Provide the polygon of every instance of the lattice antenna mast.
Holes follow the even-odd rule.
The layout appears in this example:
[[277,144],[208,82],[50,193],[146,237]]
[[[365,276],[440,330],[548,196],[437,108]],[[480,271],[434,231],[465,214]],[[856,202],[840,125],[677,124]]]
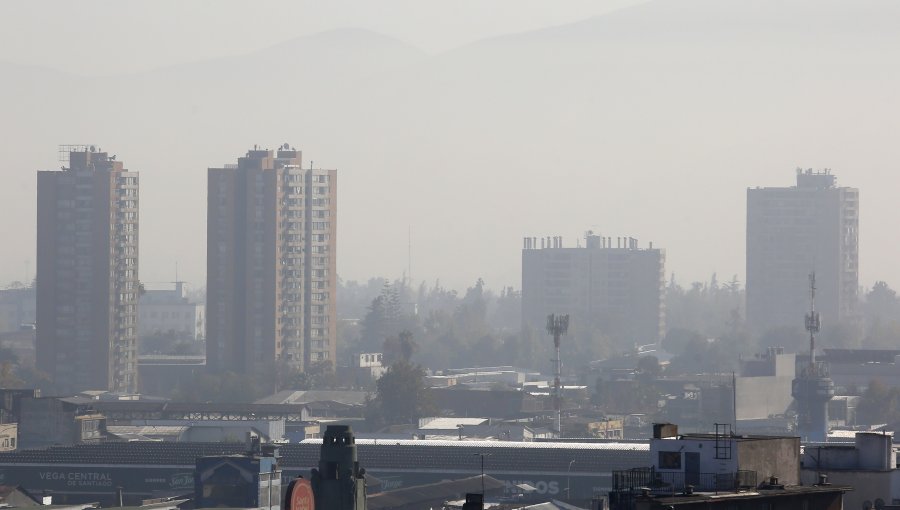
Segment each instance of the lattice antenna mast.
[[815,309],[815,293],[816,289],[815,280],[815,271],[809,275],[810,287],[810,311],[805,317],[805,327],[810,336],[810,371],[815,370],[815,334],[819,332],[821,324],[819,314]]
[[569,324],[569,314],[564,315],[550,314],[547,318],[547,331],[554,339],[555,354],[556,354],[554,361],[556,365],[554,385],[554,403],[557,414],[557,430],[560,436],[562,436],[561,423],[561,402],[562,398],[561,385],[561,361],[560,352],[561,336],[566,335]]

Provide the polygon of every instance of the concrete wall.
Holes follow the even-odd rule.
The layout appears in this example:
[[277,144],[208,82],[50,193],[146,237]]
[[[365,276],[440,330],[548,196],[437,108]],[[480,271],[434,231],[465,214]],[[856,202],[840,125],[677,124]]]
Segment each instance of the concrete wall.
[[738,440],[736,446],[738,462],[738,469],[756,471],[758,484],[772,476],[778,477],[780,483],[787,485],[798,485],[800,481],[800,437],[772,437],[771,438],[755,439],[750,438]]
[[793,401],[791,394],[791,387],[793,375],[784,375],[786,376],[740,377],[736,378],[737,420],[763,419],[773,415],[784,414]]
[[894,469],[896,465],[896,453],[893,449],[892,436],[875,433],[868,433],[862,432],[856,434],[854,446],[837,445],[819,446],[807,446],[802,460],[804,468],[814,469],[888,471]]

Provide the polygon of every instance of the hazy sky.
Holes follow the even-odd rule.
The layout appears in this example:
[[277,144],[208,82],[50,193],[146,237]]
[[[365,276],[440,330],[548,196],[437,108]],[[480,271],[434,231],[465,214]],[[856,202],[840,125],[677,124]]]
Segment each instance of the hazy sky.
[[[576,21],[639,3],[646,0],[568,0],[560,3],[543,0],[383,0],[375,2],[366,0],[253,0],[165,0],[123,1],[117,0],[49,1],[11,0],[0,2],[0,17],[6,21],[0,35],[0,62],[49,68],[81,75],[105,76],[144,71],[224,56],[245,54],[294,38],[340,28],[362,28],[390,36],[431,54],[437,54],[481,39]],[[34,234],[28,222],[9,221],[22,229],[14,234],[24,244],[2,254],[0,285],[34,275]],[[142,280],[166,281],[174,274],[175,260],[180,258],[188,278],[203,285],[202,259],[195,257],[195,263],[173,254],[166,261],[147,258],[146,235],[142,243]],[[16,188],[15,196],[26,203],[15,212],[25,212],[34,201],[34,188],[23,182],[21,174],[14,182],[9,174],[23,171],[8,167],[0,169],[1,186]],[[406,263],[357,272],[351,277],[380,276],[398,277]],[[37,157],[42,169],[55,168],[55,146],[47,146],[45,157]],[[221,161],[209,161],[209,165],[232,160],[245,147],[235,147],[229,152],[221,151]],[[443,279],[462,285],[471,278],[459,279],[448,270]],[[72,133],[58,144],[84,139],[84,134]],[[144,219],[156,209],[145,201],[141,206]],[[52,122],[52,111],[39,113]],[[339,254],[339,270],[347,255]]]
[[34,274],[35,170],[58,168],[57,144],[95,142],[141,173],[141,279],[147,282],[172,281],[177,260],[182,278],[201,286],[205,279],[205,168],[232,162],[255,142],[271,148],[286,141],[303,150],[304,160],[338,170],[338,272],[342,278],[397,277],[407,268],[407,231],[412,228],[414,277],[462,288],[483,276],[490,287],[519,286],[521,237],[563,235],[569,247],[589,228],[608,236],[634,236],[667,249],[667,267],[684,285],[717,272],[721,280],[744,274],[745,193],[748,186],[791,186],[795,167],[833,168],[841,184],[861,189],[861,284],[881,279],[900,287],[895,214],[900,123],[900,67],[887,64],[900,60],[900,3],[889,0],[761,0],[545,1],[531,0],[237,1],[8,1],[0,2],[0,135],[0,231],[10,242],[0,250],[0,284]]
[[0,35],[0,60],[17,63],[44,66],[85,74],[113,74],[220,56],[245,53],[300,36],[338,28],[364,28],[391,36],[428,52],[444,51],[482,38],[576,21],[638,3],[642,0],[567,0],[561,3],[542,0],[382,0],[378,1],[356,0],[188,0],[121,1],[117,0],[51,1],[7,0],[0,3],[0,15],[6,21]]

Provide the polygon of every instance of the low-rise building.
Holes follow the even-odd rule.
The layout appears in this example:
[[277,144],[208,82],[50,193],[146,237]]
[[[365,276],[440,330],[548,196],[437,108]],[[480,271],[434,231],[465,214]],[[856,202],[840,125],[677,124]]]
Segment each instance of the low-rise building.
[[804,484],[816,483],[823,478],[834,485],[848,485],[854,487],[854,491],[846,496],[844,501],[846,508],[882,508],[885,504],[896,505],[900,504],[900,472],[897,468],[897,454],[893,447],[892,435],[873,432],[858,432],[853,443],[841,444],[805,445],[801,462],[801,479]]
[[90,404],[82,403],[79,398],[33,397],[20,399],[20,415],[18,449],[42,448],[57,445],[70,445],[100,442],[106,438],[106,416],[97,412]]
[[205,328],[205,308],[203,304],[194,302],[188,297],[187,288],[184,282],[175,282],[175,289],[145,289],[140,296],[138,304],[139,317],[138,326],[138,333],[142,338],[154,335],[173,334],[180,338],[195,340],[203,339]]
[[22,325],[31,325],[35,324],[36,318],[36,302],[35,287],[30,287],[12,288],[0,290],[0,333],[5,332],[18,331]]
[[371,387],[385,373],[387,369],[383,364],[383,353],[360,353],[352,358],[350,367],[337,367],[336,372],[337,378],[342,381],[349,383],[358,388],[363,387]]
[[139,386],[140,392],[147,395],[164,396],[170,396],[179,387],[188,387],[198,376],[206,372],[206,359],[204,355],[168,355],[146,354],[138,357]]
[[0,424],[0,451],[13,451],[17,449],[18,431],[18,425],[15,423],[11,423],[7,424]]
[[[609,493],[613,510],[637,510],[698,505],[703,508],[746,508],[735,501],[756,500],[748,508],[803,508],[789,504],[816,502],[808,508],[829,508],[840,509],[840,497],[846,488],[834,486],[800,489],[800,437],[733,435],[729,425],[719,425],[715,434],[679,434],[677,426],[670,424],[655,424],[650,446],[650,467],[613,472],[613,490]],[[837,497],[838,506],[834,506],[833,496]],[[730,504],[718,502],[726,499],[731,500]],[[773,506],[758,506],[770,502]]]
[[282,471],[278,462],[277,450],[270,445],[261,445],[256,437],[249,453],[236,455],[225,455],[197,458],[194,476],[194,504],[196,508],[213,508],[220,507],[243,508],[266,508],[270,510],[280,510],[282,491],[281,483]]

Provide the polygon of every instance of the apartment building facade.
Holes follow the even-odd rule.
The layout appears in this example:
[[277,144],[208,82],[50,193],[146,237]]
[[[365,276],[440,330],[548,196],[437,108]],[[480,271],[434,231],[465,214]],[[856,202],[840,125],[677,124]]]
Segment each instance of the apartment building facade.
[[336,170],[302,169],[301,152],[285,145],[274,151],[255,147],[234,164],[208,169],[207,330],[207,365],[214,372],[230,371],[248,374],[264,374],[281,364],[298,371],[306,370],[312,364],[323,361],[334,363],[336,343]]
[[665,322],[664,292],[665,278],[665,251],[652,247],[639,248],[637,239],[626,237],[605,237],[589,232],[585,238],[585,247],[563,247],[562,237],[524,238],[522,254],[522,303],[523,323],[539,332],[543,331],[547,316],[552,313],[570,314],[569,335],[586,336],[595,331],[617,340],[635,344],[651,344],[659,342],[664,334]]
[[773,328],[790,327],[802,330],[804,317],[810,306],[809,274],[816,272],[816,306],[823,319],[823,328],[854,319],[857,309],[859,280],[858,276],[859,192],[856,188],[838,187],[835,176],[828,170],[818,171],[797,169],[796,186],[775,188],[752,188],[747,191],[746,271],[747,319],[750,327],[761,333]]
[[49,374],[58,393],[69,394],[85,390],[105,390],[117,392],[136,392],[138,383],[137,360],[138,238],[139,174],[125,169],[122,162],[92,146],[64,146],[59,153],[68,157],[68,165],[58,170],[38,172],[37,193],[36,368]]

